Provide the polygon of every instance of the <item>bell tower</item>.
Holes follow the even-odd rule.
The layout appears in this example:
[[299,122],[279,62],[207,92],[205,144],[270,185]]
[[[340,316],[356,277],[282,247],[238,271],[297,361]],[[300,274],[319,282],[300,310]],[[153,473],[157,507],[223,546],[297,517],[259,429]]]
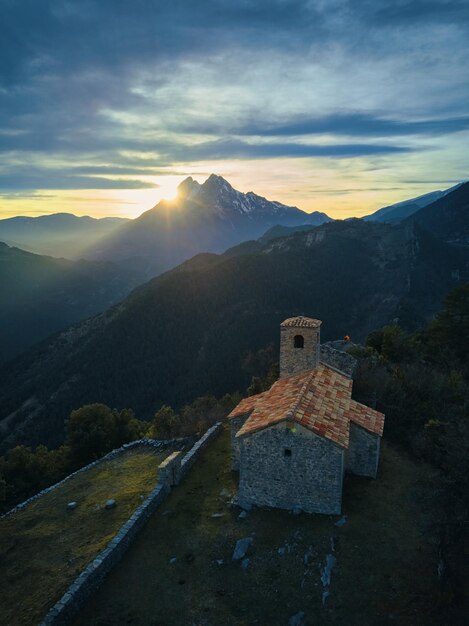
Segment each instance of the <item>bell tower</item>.
[[315,368],[319,362],[320,338],[320,327],[322,322],[319,320],[300,316],[287,319],[280,324],[280,379],[288,376]]

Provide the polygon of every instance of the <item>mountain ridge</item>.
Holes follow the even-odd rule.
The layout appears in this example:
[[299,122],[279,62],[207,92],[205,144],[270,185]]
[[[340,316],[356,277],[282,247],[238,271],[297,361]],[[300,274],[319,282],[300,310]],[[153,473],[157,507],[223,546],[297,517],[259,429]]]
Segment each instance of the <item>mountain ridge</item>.
[[112,217],[95,218],[90,216],[77,216],[72,213],[62,212],[33,217],[21,215],[9,218],[0,219],[0,240],[32,253],[61,258],[78,259],[89,245],[111,232],[120,225],[128,221],[128,218]]
[[445,190],[437,190],[381,208],[371,214],[363,217],[364,221],[379,221],[389,223],[394,223],[402,220],[406,218],[443,197],[459,188],[464,182],[455,185]]
[[300,209],[269,200],[252,192],[243,193],[233,188],[230,183],[220,176],[211,174],[202,185],[189,176],[179,186],[176,200],[163,200],[131,222],[123,225],[105,241],[101,241],[98,249],[87,251],[91,258],[106,259],[121,262],[133,257],[144,257],[152,269],[153,275],[166,271],[200,252],[221,252],[244,241],[258,238],[268,229],[278,224],[288,226],[303,224],[319,225],[332,219],[320,212],[306,213]]
[[440,239],[453,245],[466,247],[469,246],[469,182],[457,186],[450,193],[444,194],[441,198],[417,211],[406,220],[409,222],[413,221]]
[[363,340],[368,332],[397,318],[405,325],[415,327],[440,309],[442,298],[456,282],[454,268],[463,273],[467,259],[464,251],[436,239],[415,222],[394,226],[356,219],[328,223],[308,231],[273,240],[246,254],[228,255],[203,254],[135,289],[124,301],[108,310],[49,338],[0,370],[0,445],[9,446],[17,441],[59,443],[64,421],[70,410],[89,402],[103,402],[113,406],[135,408],[139,417],[149,417],[164,403],[179,405],[209,391],[217,396],[247,387],[249,376],[242,366],[247,354],[278,342],[278,323],[291,315],[306,314],[324,320],[323,341],[350,334],[354,340]]

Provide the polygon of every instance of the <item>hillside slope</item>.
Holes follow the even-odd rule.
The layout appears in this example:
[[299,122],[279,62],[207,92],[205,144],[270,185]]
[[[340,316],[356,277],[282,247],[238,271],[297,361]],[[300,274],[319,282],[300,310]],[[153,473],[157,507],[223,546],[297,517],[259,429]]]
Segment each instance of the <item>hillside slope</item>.
[[72,261],[33,254],[16,248],[11,248],[0,242],[0,289],[2,296],[0,300],[0,363],[13,357],[50,334],[64,328],[77,321],[98,313],[125,297],[139,281],[138,275],[110,263],[102,262]]
[[246,354],[278,340],[278,324],[291,315],[304,314],[324,320],[322,341],[350,334],[354,340],[363,339],[367,333],[397,317],[404,323],[416,325],[439,309],[443,297],[454,284],[453,270],[465,271],[465,252],[438,241],[412,225],[392,226],[355,220],[326,224],[313,230],[270,242],[256,252],[232,256],[202,255],[138,288],[119,305],[48,340],[0,371],[0,445],[9,446],[16,441],[58,443],[62,437],[64,420],[72,409],[89,402],[103,402],[116,407],[132,407],[139,417],[151,417],[163,402],[178,406],[208,391],[217,395],[247,387],[249,376],[241,367]]
[[410,217],[409,221],[413,221],[435,236],[447,242],[457,246],[469,246],[469,183],[465,183],[450,193],[420,210]]

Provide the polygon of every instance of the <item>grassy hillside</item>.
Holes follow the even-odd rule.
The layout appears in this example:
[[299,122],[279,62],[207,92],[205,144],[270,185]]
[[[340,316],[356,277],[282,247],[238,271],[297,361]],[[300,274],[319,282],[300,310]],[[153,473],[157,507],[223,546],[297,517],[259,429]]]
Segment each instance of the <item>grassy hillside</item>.
[[[45,495],[21,511],[0,520],[0,600],[1,612],[0,623],[10,626],[31,626],[37,624],[89,562],[103,549],[155,485],[157,480],[157,467],[168,452],[157,453],[150,448],[139,448],[127,451],[121,455],[72,478],[55,490]],[[117,507],[107,511],[103,505],[110,498],[116,499]],[[67,511],[67,503],[73,500],[78,502],[78,508]]]
[[[430,518],[421,512],[429,493],[423,482],[430,477],[428,466],[415,463],[403,454],[384,444],[378,480],[347,477],[343,510],[348,520],[341,528],[335,525],[338,517],[314,515],[295,515],[279,510],[253,510],[240,521],[238,509],[229,508],[227,493],[235,493],[238,476],[229,469],[229,438],[226,430],[207,450],[180,486],[173,491],[160,510],[153,516],[128,552],[77,617],[75,626],[134,625],[177,626],[196,624],[205,626],[286,625],[292,615],[304,610],[308,624],[336,624],[354,626],[392,624],[420,626],[432,623],[432,611],[437,599],[436,555],[431,537],[426,531]],[[254,536],[253,550],[247,570],[231,560],[236,539]],[[331,575],[330,596],[323,607],[321,573],[327,554],[335,555],[337,561]]]

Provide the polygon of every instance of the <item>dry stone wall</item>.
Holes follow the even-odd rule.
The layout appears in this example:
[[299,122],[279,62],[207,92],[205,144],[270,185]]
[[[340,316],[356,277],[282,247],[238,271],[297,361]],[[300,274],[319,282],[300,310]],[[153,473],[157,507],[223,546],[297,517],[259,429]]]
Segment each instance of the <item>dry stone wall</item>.
[[206,431],[206,432],[194,445],[184,457],[181,462],[181,477],[185,475],[195,462],[201,453],[207,446],[212,439],[224,428],[221,422],[218,422]]
[[[171,490],[171,486],[174,482],[174,470],[180,478],[185,475],[211,440],[223,429],[222,423],[216,423],[203,435],[181,459],[181,453],[173,453],[169,462],[162,461],[163,471],[157,485],[146,499],[143,504],[139,506],[106,547],[85,569],[72,584],[64,595],[50,610],[39,626],[60,626],[69,624],[80,607],[84,602],[98,587],[109,572],[120,560],[138,533],[149,518],[157,509]],[[122,448],[127,449],[138,442],[128,444]],[[109,458],[113,453],[102,459]],[[152,440],[143,440],[147,442]]]

